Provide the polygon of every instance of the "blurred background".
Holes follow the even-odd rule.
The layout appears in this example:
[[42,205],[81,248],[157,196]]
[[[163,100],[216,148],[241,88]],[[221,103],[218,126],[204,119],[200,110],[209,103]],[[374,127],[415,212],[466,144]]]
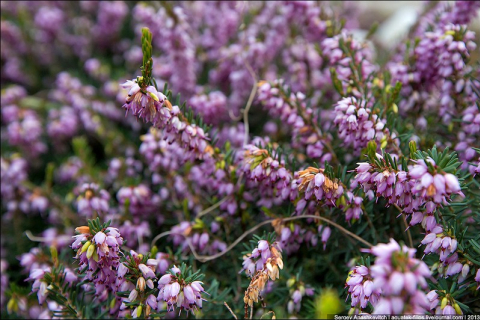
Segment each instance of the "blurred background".
[[[422,10],[425,3],[430,3],[433,5],[439,1],[355,1],[354,4],[361,12],[359,16],[360,30],[368,31],[374,22],[378,22],[379,25],[374,35],[373,40],[387,49],[393,49],[396,44],[398,44],[407,33],[409,28],[414,24]],[[469,30],[475,31],[477,43],[480,38],[480,15],[469,24]],[[478,50],[472,53],[472,59],[476,61],[480,59],[480,54]],[[451,4],[455,1],[444,1]]]

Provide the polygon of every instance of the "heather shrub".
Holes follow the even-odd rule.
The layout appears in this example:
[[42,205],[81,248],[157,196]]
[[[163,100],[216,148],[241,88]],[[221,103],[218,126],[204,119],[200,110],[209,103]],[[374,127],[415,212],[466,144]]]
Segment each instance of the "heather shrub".
[[171,2],[79,1],[6,1],[1,3],[1,312],[2,318],[331,318],[335,315],[459,315],[480,313],[480,72],[475,34],[469,27],[480,11],[480,3],[467,1],[425,3],[416,21],[395,47],[389,49],[375,40],[376,26],[361,34],[357,3],[298,1],[254,2],[217,1]]

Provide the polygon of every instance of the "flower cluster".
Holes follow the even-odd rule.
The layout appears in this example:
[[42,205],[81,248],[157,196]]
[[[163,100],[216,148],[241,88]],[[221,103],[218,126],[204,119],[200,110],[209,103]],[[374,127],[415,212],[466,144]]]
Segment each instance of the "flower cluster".
[[371,106],[367,105],[366,101],[357,100],[355,97],[347,97],[339,101],[335,106],[335,111],[336,115],[334,121],[338,128],[339,137],[343,140],[346,146],[353,146],[354,149],[358,151],[366,146],[369,141],[374,140],[381,143],[389,134],[388,128],[385,127],[386,121],[385,119],[379,119],[379,115],[371,113]]
[[259,94],[257,98],[273,117],[279,118],[283,123],[288,124],[292,131],[292,146],[300,145],[305,148],[307,156],[324,161],[328,161],[332,159],[332,155],[325,150],[325,138],[321,131],[314,124],[317,120],[311,108],[307,107],[305,100],[306,96],[302,92],[287,94],[289,90],[288,86],[284,85],[283,80],[277,80],[271,83],[265,81],[259,82],[258,87]]
[[269,271],[269,276],[274,280],[279,277],[278,268],[283,269],[283,262],[281,256],[281,250],[276,242],[271,244],[266,240],[260,240],[257,247],[251,253],[244,256],[243,267],[242,271],[244,270],[248,275],[252,275],[259,271],[263,271],[266,265],[270,263],[270,267],[266,267]]
[[180,309],[180,313],[184,309],[188,314],[189,310],[193,313],[199,309],[202,309],[202,302],[206,301],[201,294],[206,293],[202,285],[203,282],[196,280],[190,280],[196,277],[186,277],[185,268],[181,269],[174,266],[174,267],[170,269],[168,273],[161,277],[158,281],[159,292],[157,298],[158,301],[164,300],[167,304],[167,310],[173,310],[176,308]]
[[46,152],[47,148],[46,144],[42,140],[42,135],[43,131],[42,124],[38,115],[34,110],[24,110],[19,108],[15,105],[2,107],[2,116],[4,121],[8,123],[5,133],[5,135],[2,135],[2,139],[6,139],[10,145],[19,147],[25,150],[33,157],[35,157]]
[[299,191],[304,192],[304,197],[306,200],[310,199],[313,194],[317,201],[321,201],[330,206],[336,206],[337,200],[344,194],[344,188],[341,182],[336,179],[332,179],[325,174],[325,170],[312,167],[306,169],[298,172],[298,176],[297,182]]
[[133,309],[130,315],[134,318],[141,317],[144,306],[144,315],[149,316],[153,308],[154,311],[157,307],[157,302],[155,296],[153,295],[154,283],[153,281],[156,280],[155,269],[157,261],[153,259],[148,259],[148,257],[131,250],[123,263],[119,264],[117,278],[115,284],[117,291],[124,292],[125,294],[125,298],[122,302],[119,308],[122,310],[129,308]]
[[[321,44],[322,52],[330,67],[334,67],[334,74],[330,74],[333,78],[337,78],[341,85],[337,90],[341,89],[344,92],[357,98],[368,98],[367,94],[364,90],[363,84],[369,86],[373,85],[370,81],[366,81],[377,68],[371,61],[373,54],[369,47],[356,40],[352,35],[344,31],[333,37],[324,39]],[[351,68],[352,63],[356,68]]]
[[432,312],[437,315],[462,315],[463,313],[459,305],[456,301],[451,295],[440,292],[440,296],[435,289],[427,293],[427,297],[430,303],[429,307]]
[[314,296],[314,289],[308,286],[309,285],[305,286],[303,282],[299,281],[295,278],[290,278],[287,282],[287,286],[289,289],[291,301],[290,299],[287,305],[287,311],[291,314],[300,312],[302,298],[306,296]]
[[425,312],[428,308],[429,304],[426,295],[422,290],[426,289],[428,286],[425,278],[429,278],[431,274],[427,265],[423,262],[414,258],[415,250],[406,246],[401,246],[392,238],[388,244],[380,244],[367,251],[376,256],[375,264],[370,267],[370,273],[373,280],[373,284],[369,290],[381,290],[381,295],[374,308],[374,314],[420,314]]
[[374,285],[373,279],[371,275],[371,271],[367,266],[359,265],[361,266],[356,266],[350,270],[349,274],[346,280],[345,287],[348,288],[348,292],[351,297],[351,307],[355,309],[354,313],[358,314],[362,310],[366,309],[369,302],[374,308],[378,302],[382,292],[382,288]]
[[183,147],[188,151],[200,158],[210,155],[207,141],[208,139],[203,129],[195,124],[189,124],[181,112],[179,106],[173,106],[164,94],[156,90],[154,86],[141,87],[141,80],[129,80],[122,85],[123,88],[129,90],[126,102],[123,106],[127,113],[130,112],[135,116],[153,124],[156,127],[167,130],[164,138],[169,142],[177,141]]
[[261,298],[261,293],[264,289],[269,278],[273,281],[279,278],[279,270],[284,268],[281,251],[276,242],[270,243],[266,240],[260,240],[257,247],[252,252],[244,256],[243,269],[246,273],[252,277],[249,285],[246,291],[245,290],[244,301],[245,305],[250,307]]
[[319,239],[319,234],[321,238],[321,242],[325,245],[331,233],[331,229],[329,227],[325,227],[321,225],[317,228],[304,228],[298,224],[293,224],[286,225],[282,223],[277,224],[277,222],[274,223],[276,233],[279,235],[278,241],[281,248],[284,253],[285,251],[288,256],[298,251],[303,243],[309,244],[312,246],[317,246]]
[[80,234],[75,236],[71,247],[76,251],[76,258],[79,262],[78,269],[80,273],[85,273],[85,278],[92,282],[95,288],[96,295],[102,300],[107,299],[109,290],[114,291],[117,274],[116,270],[119,264],[119,258],[120,247],[123,243],[123,239],[117,229],[107,225],[109,224],[100,225],[99,220],[92,220],[90,226],[83,226],[76,229]]
[[227,114],[228,116],[227,107],[227,99],[225,95],[220,91],[213,91],[208,94],[201,94],[192,96],[189,100],[191,107],[196,113],[201,115],[204,121],[209,124],[218,124],[226,119]]
[[[444,231],[440,225],[436,225],[431,231],[427,233],[425,237],[420,243],[426,246],[423,252],[427,255],[431,253],[435,253],[439,255],[439,259],[441,264],[438,268],[439,272],[443,270],[446,277],[460,273],[462,271],[463,265],[458,262],[458,255],[456,252],[458,244],[458,241],[449,230]],[[466,272],[466,274],[459,278],[459,282],[463,281],[469,269],[468,264],[465,264]]]
[[80,214],[85,216],[91,218],[95,212],[98,214],[103,213],[107,213],[109,209],[109,205],[110,195],[107,191],[103,189],[99,190],[99,186],[94,183],[84,183],[79,190],[79,194],[77,198],[77,209]]
[[354,179],[353,186],[360,185],[365,192],[373,191],[377,197],[383,197],[387,199],[389,205],[393,204],[402,208],[404,213],[411,214],[410,226],[421,222],[426,230],[432,230],[436,225],[434,214],[437,207],[443,205],[448,205],[451,196],[455,194],[463,196],[459,182],[457,177],[451,173],[443,172],[440,166],[438,166],[432,158],[415,160],[413,165],[408,166],[408,172],[399,169],[395,169],[388,165],[383,156],[377,154],[376,157],[380,162],[374,164],[366,163],[359,163],[355,170],[356,174]]
[[[255,182],[258,186],[260,192],[264,193],[263,197],[267,199],[271,198],[273,202],[278,202],[289,197],[291,179],[292,181],[291,173],[285,168],[284,163],[281,159],[278,159],[278,155],[272,155],[265,149],[261,149],[253,145],[246,145],[245,148],[244,162],[241,168],[249,180]],[[264,200],[262,204],[269,206],[266,201]]]
[[154,212],[158,206],[158,205],[161,200],[159,195],[152,194],[152,192],[148,186],[141,184],[137,186],[122,187],[117,193],[117,198],[120,204],[128,209],[131,214],[136,216],[148,214]]
[[[480,288],[480,244],[475,226],[480,222],[479,169],[480,151],[479,66],[473,21],[478,14],[479,2],[424,3],[422,13],[395,47],[384,47],[382,38],[396,34],[388,17],[382,15],[377,29],[361,18],[363,7],[354,2],[288,1],[267,2],[172,1],[129,3],[123,2],[1,1],[1,212],[1,314],[13,318],[172,318],[194,312],[197,317],[238,317],[238,292],[243,292],[245,318],[325,316],[342,313],[342,294],[350,306],[349,314],[462,314],[476,311],[475,290]],[[240,270],[235,285],[230,270]],[[252,246],[241,243],[252,235]],[[408,248],[393,240],[408,242]],[[409,249],[418,245],[423,252]]]

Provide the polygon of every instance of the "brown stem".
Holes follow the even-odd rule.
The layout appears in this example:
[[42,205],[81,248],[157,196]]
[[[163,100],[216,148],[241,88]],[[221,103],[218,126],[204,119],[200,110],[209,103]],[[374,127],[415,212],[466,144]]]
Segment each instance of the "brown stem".
[[413,248],[413,242],[409,227],[405,216],[403,213],[403,211],[397,204],[393,205],[402,213],[402,220],[406,228],[407,236],[409,244],[410,247]]
[[234,319],[238,319],[236,315],[225,301],[224,304],[230,312],[234,318]]
[[[246,231],[229,246],[228,245],[227,249],[219,253],[210,256],[200,255],[197,253],[191,242],[189,238],[185,238],[195,258],[201,262],[205,262],[213,260],[218,258],[222,256],[231,250],[239,243],[249,234],[255,231],[265,225],[269,224],[278,219],[271,219],[262,222],[258,224],[250,229]],[[355,234],[349,231],[338,224],[326,218],[320,216],[312,215],[303,215],[299,216],[284,218],[280,219],[283,221],[290,221],[302,219],[317,219],[325,222],[329,224],[338,229],[345,234],[353,238],[369,247],[373,247],[374,245]]]

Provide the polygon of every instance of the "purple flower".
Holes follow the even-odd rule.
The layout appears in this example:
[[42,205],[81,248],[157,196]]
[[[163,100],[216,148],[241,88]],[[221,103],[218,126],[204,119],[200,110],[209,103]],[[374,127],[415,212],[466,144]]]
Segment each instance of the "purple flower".
[[355,266],[349,273],[349,275],[346,281],[345,287],[348,288],[348,292],[351,297],[351,304],[352,308],[365,309],[369,301],[375,308],[376,306],[382,291],[381,288],[376,288],[373,283],[373,279],[370,273],[370,269],[365,266]]
[[141,88],[135,79],[133,80],[127,80],[125,83],[121,84],[122,88],[129,90],[126,102],[123,106],[128,114],[129,110],[132,114],[141,118],[145,121],[151,122],[155,122],[159,121],[163,123],[169,120],[170,114],[167,107],[165,107],[164,102],[166,98],[163,94],[158,92],[152,85],[145,88]]
[[144,264],[139,264],[139,266],[138,266],[140,270],[144,276],[144,277],[148,279],[149,278],[155,278],[155,274],[153,270]]
[[152,213],[157,209],[160,202],[160,197],[152,192],[148,186],[143,184],[137,186],[123,187],[117,192],[117,198],[120,204],[124,206],[128,198],[129,204],[129,211],[134,215],[143,215],[147,214]]
[[358,102],[356,97],[348,97],[342,99],[336,104],[335,109],[336,116],[334,122],[338,128],[339,136],[344,142],[345,146],[352,146],[357,152],[366,146],[369,141],[376,140],[380,145],[380,143],[384,137],[390,135],[388,128],[385,127],[386,120],[382,119],[379,119],[378,115],[372,114],[372,106],[364,101]]
[[228,118],[227,103],[227,97],[220,91],[213,91],[207,94],[199,94],[192,96],[189,100],[189,104],[195,112],[196,114],[200,114],[205,122],[209,124],[213,124],[217,125]]
[[328,240],[331,234],[331,230],[330,227],[326,226],[324,226],[322,230],[321,239],[321,240],[323,244],[323,248],[325,251],[326,247],[326,243]]
[[33,280],[34,282],[32,286],[32,292],[37,292],[37,296],[38,298],[39,304],[43,304],[46,300],[48,293],[48,289],[47,291],[48,284],[44,279],[44,275],[47,273],[51,272],[50,267],[44,267],[46,268],[38,269],[32,269],[29,276],[26,280]]
[[[337,179],[331,179],[324,174],[324,169],[318,169],[313,167],[309,167],[306,169],[295,173],[298,178],[296,181],[299,191],[303,191],[305,200],[309,200],[313,194],[317,201],[321,201],[332,207],[336,206],[337,199],[343,195],[344,187],[342,183]],[[302,212],[297,209],[298,214]]]
[[415,250],[405,246],[401,246],[392,238],[388,244],[380,244],[367,250],[376,256],[375,264],[370,268],[373,281],[373,289],[382,290],[382,294],[377,304],[374,309],[374,314],[413,314],[424,313],[429,305],[426,295],[422,290],[428,286],[425,278],[431,276],[430,271],[425,263],[414,258]]
[[285,95],[289,90],[288,86],[284,85],[282,80],[277,80],[272,84],[263,81],[258,84],[259,88],[259,94],[258,99],[264,106],[268,110],[270,115],[277,117],[291,129],[292,133],[292,146],[297,147],[297,145],[305,148],[307,156],[318,159],[321,163],[326,160],[330,160],[332,156],[324,148],[324,142],[329,142],[329,138],[323,135],[319,129],[312,126],[316,119],[310,119],[314,117],[313,110],[307,106],[304,93],[299,92],[295,94],[291,92],[290,96]]
[[4,307],[5,303],[5,292],[8,287],[8,276],[6,272],[7,268],[8,268],[8,264],[5,260],[1,259],[0,262],[0,278],[1,282],[0,293],[0,306]]
[[79,191],[79,195],[77,198],[77,208],[80,214],[88,217],[92,217],[94,212],[105,213],[109,211],[109,205],[110,195],[107,191],[103,189],[99,189],[98,185],[94,183],[84,183],[81,187]]
[[88,231],[73,237],[75,239],[71,248],[77,251],[76,258],[79,262],[79,266],[78,270],[85,273],[85,278],[93,282],[96,290],[96,295],[101,299],[107,298],[104,293],[110,290],[114,291],[118,285],[117,280],[117,269],[119,265],[119,258],[120,247],[123,243],[123,239],[117,229],[112,227],[109,227],[93,235]]
[[202,298],[201,294],[206,292],[205,291],[202,286],[202,281],[194,281],[190,283],[185,283],[184,281],[180,281],[181,272],[171,269],[176,275],[167,274],[161,277],[158,282],[159,294],[158,292],[157,301],[163,301],[167,302],[167,310],[172,311],[176,307],[182,310],[195,312],[194,311],[202,308],[202,302],[207,300]]
[[246,271],[247,275],[252,276],[258,272],[262,272],[267,273],[274,281],[279,275],[279,269],[283,269],[283,262],[281,254],[281,250],[277,242],[271,244],[264,240],[260,240],[257,247],[251,253],[244,256],[243,267],[241,271]]
[[478,291],[480,288],[480,269],[477,269],[476,276],[475,275],[475,280],[478,284],[477,289]]
[[257,188],[261,196],[260,205],[271,207],[273,203],[280,204],[283,200],[291,197],[291,190],[292,174],[286,170],[283,160],[278,160],[274,159],[275,155],[270,155],[268,151],[264,149],[261,149],[251,144],[244,146],[245,150],[243,162],[241,165],[241,169],[245,174],[250,182],[250,185]]

